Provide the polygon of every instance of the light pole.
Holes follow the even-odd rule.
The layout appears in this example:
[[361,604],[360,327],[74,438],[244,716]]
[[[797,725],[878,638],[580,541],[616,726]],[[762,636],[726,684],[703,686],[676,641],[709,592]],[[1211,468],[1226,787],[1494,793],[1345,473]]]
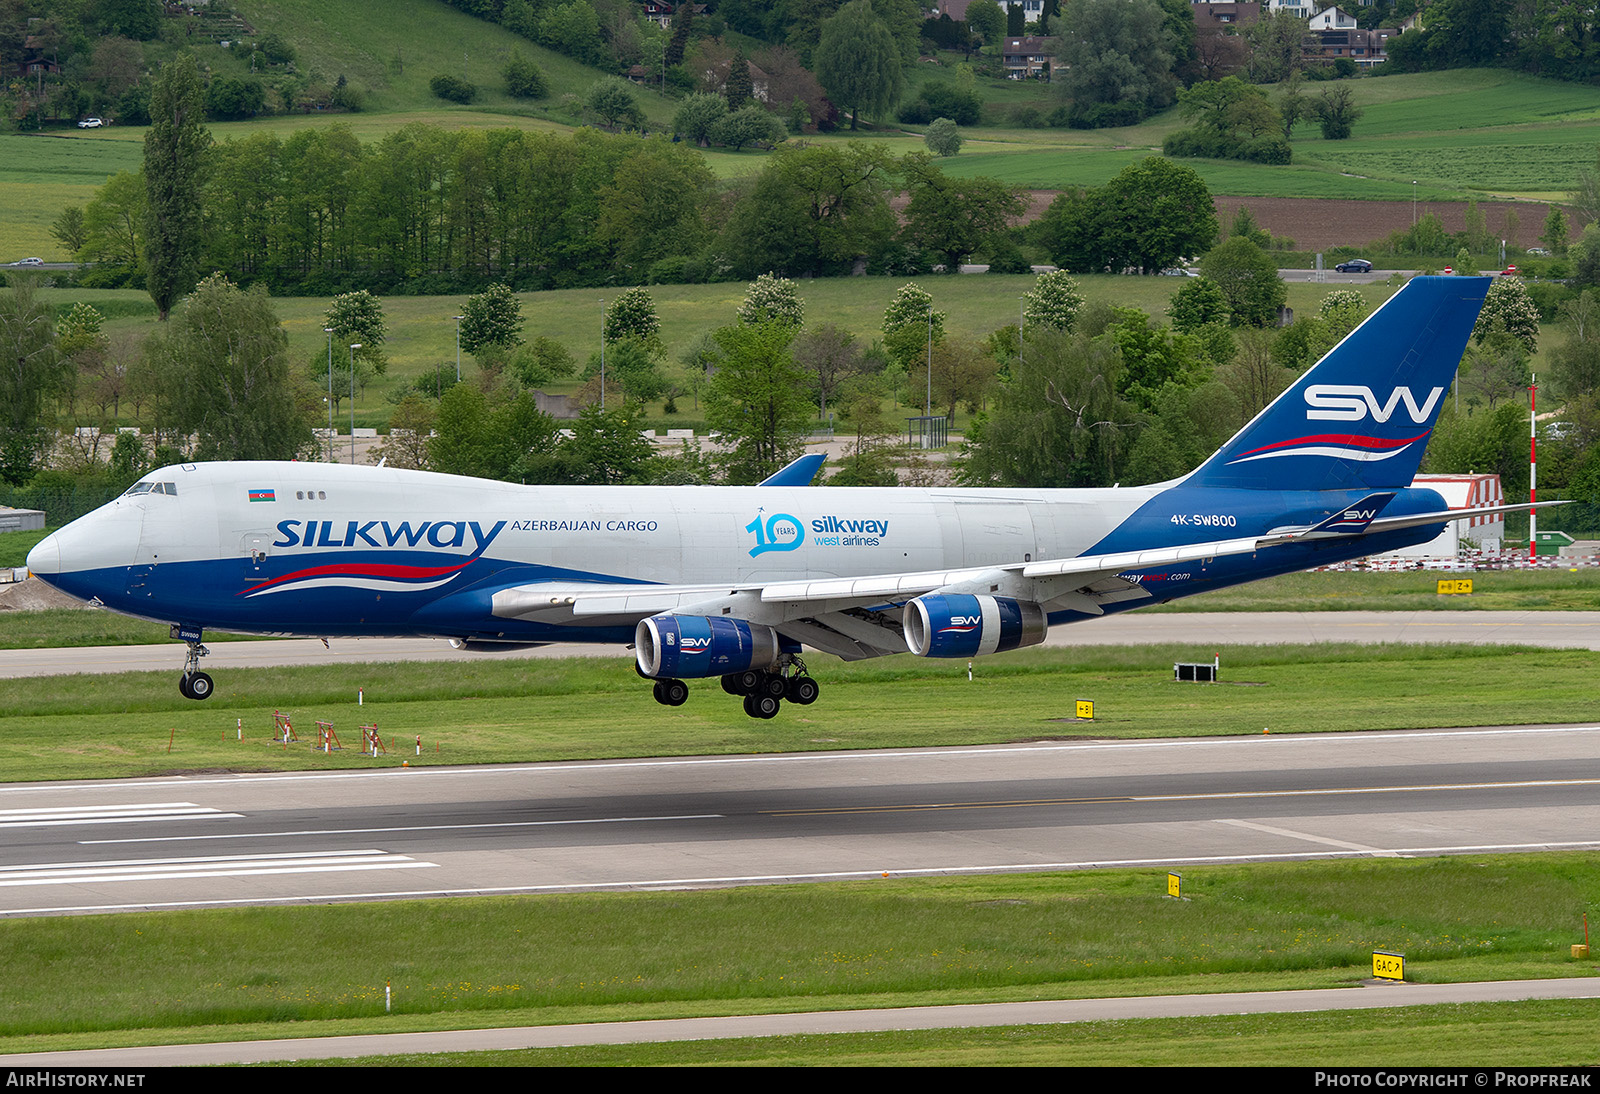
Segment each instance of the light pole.
[[457,314],[454,318],[456,322],[456,380],[458,384],[461,379],[460,350],[460,323],[464,316]]
[[[928,312],[927,329],[927,392],[924,418],[931,418],[931,383],[932,363],[931,359],[932,341],[932,329],[933,307],[931,301]],[[925,429],[931,429],[931,423],[925,425]]]
[[604,329],[605,323],[605,302],[603,298],[599,300],[602,321],[601,334],[600,363],[600,406],[603,413],[605,409],[605,335]]
[[328,453],[331,463],[334,459],[333,446],[334,442],[333,409],[333,379],[331,357],[331,338],[334,328],[325,326],[324,330],[328,337]]
[[354,351],[363,347],[360,343],[350,344],[350,384],[351,424],[350,461],[353,466],[355,463],[355,386]]
[[1416,189],[1417,185],[1417,181],[1413,180],[1413,226],[1415,227],[1417,220],[1417,193]]

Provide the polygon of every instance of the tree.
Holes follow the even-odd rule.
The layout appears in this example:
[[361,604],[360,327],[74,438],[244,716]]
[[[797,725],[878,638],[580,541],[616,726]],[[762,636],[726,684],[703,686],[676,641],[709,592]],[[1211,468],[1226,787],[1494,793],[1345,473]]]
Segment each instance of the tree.
[[358,341],[362,343],[361,354],[377,363],[383,359],[381,348],[386,338],[386,324],[381,301],[366,290],[359,290],[335,296],[325,316],[325,327],[331,327],[335,342],[344,341],[347,345]]
[[1056,70],[1071,104],[1068,117],[1073,127],[1084,128],[1134,124],[1174,101],[1176,81],[1172,74],[1174,38],[1162,8],[1155,0],[1079,0],[1068,6],[1057,24],[1061,44]]
[[707,424],[733,447],[721,457],[729,484],[755,484],[799,456],[811,411],[805,373],[795,361],[791,348],[796,328],[779,322],[723,327],[715,335],[722,357],[706,397]]
[[533,99],[544,98],[548,93],[548,85],[542,70],[535,64],[527,59],[519,52],[514,52],[511,57],[502,69],[502,75],[506,83],[508,93],[516,98]]
[[641,286],[623,291],[606,309],[603,321],[603,337],[607,344],[632,339],[658,353],[661,347],[660,322],[650,293]]
[[701,147],[709,147],[712,133],[717,124],[728,115],[727,101],[721,96],[711,93],[695,93],[687,98],[677,112],[673,121],[674,132],[681,138],[693,141]]
[[287,339],[263,285],[242,291],[218,273],[203,280],[185,300],[165,334],[152,335],[146,342],[147,357],[164,397],[157,424],[180,433],[196,435],[195,458],[230,460],[289,460],[301,453],[311,441],[310,427],[298,403],[287,363]]
[[989,411],[978,417],[968,431],[957,476],[964,484],[978,486],[1076,487],[1108,486],[1117,480],[1116,466],[1131,444],[1136,413],[1117,393],[1121,362],[1116,345],[1109,338],[1093,336],[1081,326],[1070,333],[1041,324],[1025,330],[1023,351],[1011,365],[1011,377],[997,387]]
[[1172,299],[1167,313],[1171,319],[1173,328],[1181,332],[1192,333],[1209,324],[1229,322],[1230,314],[1227,299],[1216,283],[1205,277],[1186,280]]
[[852,334],[832,324],[825,324],[798,335],[793,345],[795,361],[812,376],[814,389],[818,392],[820,416],[826,417],[828,404],[848,381],[864,372],[867,366],[864,353]]
[[1540,239],[1553,254],[1563,254],[1567,252],[1568,226],[1565,216],[1559,206],[1551,204]]
[[119,267],[129,271],[142,271],[146,225],[147,189],[141,174],[123,171],[111,177],[97,192],[84,211],[84,243],[75,257],[81,261]]
[[83,247],[87,237],[84,220],[84,207],[76,205],[65,207],[52,223],[50,233],[70,255],[74,255]]
[[651,444],[641,435],[644,418],[639,402],[630,402],[619,408],[602,410],[596,405],[587,406],[571,426],[573,436],[561,444],[557,454],[560,482],[579,484],[635,484],[647,482],[654,455]]
[[928,342],[937,342],[943,339],[945,314],[933,309],[931,295],[912,282],[903,286],[885,312],[883,322],[884,346],[892,361],[908,371],[919,360],[925,360]]
[[591,84],[584,98],[585,111],[604,128],[614,131],[624,129],[638,129],[643,125],[644,115],[637,96],[631,85],[618,77],[607,77]]
[[1350,138],[1355,123],[1365,112],[1354,103],[1352,90],[1342,83],[1323,92],[1317,99],[1312,108],[1314,115],[1318,119],[1323,137],[1328,140],[1341,140]]
[[1287,298],[1287,290],[1277,271],[1276,263],[1254,243],[1244,237],[1232,237],[1208,252],[1201,261],[1202,275],[1216,284],[1227,300],[1234,324],[1263,327],[1273,324]]
[[1498,332],[1509,334],[1530,354],[1536,352],[1539,333],[1539,313],[1521,278],[1513,277],[1496,278],[1488,291],[1473,330],[1473,339],[1481,345],[1492,335]]
[[736,56],[731,65],[725,91],[730,112],[738,112],[753,101],[753,86],[748,59],[741,52]]
[[929,124],[924,137],[925,144],[932,153],[941,157],[951,157],[958,153],[963,141],[956,122],[948,118],[941,117],[934,120]]
[[463,306],[460,324],[460,343],[464,351],[476,355],[488,347],[508,348],[521,343],[520,333],[523,321],[520,312],[520,301],[508,286],[501,282],[489,286],[485,291],[469,298]]
[[736,275],[751,278],[765,272],[818,275],[848,272],[857,258],[879,254],[892,238],[896,221],[886,199],[887,180],[895,168],[895,160],[884,146],[853,142],[805,147],[779,146],[745,198],[738,202],[722,235],[722,245]]
[[1084,302],[1076,282],[1065,271],[1051,271],[1039,275],[1032,290],[1024,295],[1024,317],[1026,325],[1043,324],[1062,331],[1071,331]]
[[153,84],[150,103],[151,125],[144,142],[144,174],[147,196],[144,248],[148,288],[163,323],[177,300],[196,285],[203,239],[201,200],[205,151],[210,144],[210,135],[201,123],[204,113],[204,87],[193,57],[184,54],[164,66]]
[[1150,157],[1126,168],[1105,186],[1088,191],[1068,190],[1057,196],[1038,225],[1039,238],[1059,266],[1075,272],[1121,272],[1130,269],[1149,274],[1176,265],[1182,258],[1207,251],[1216,240],[1218,227],[1211,195],[1197,172],[1161,157]]
[[608,401],[614,409],[620,401],[641,403],[653,401],[667,389],[667,382],[660,369],[656,348],[637,337],[625,336],[607,343],[603,361],[600,353],[592,354],[582,377],[588,381],[581,393],[582,397],[595,403],[600,403],[600,387],[602,367],[604,371],[604,386]]
[[558,435],[553,419],[539,411],[532,397],[525,392],[492,408],[486,395],[474,385],[457,385],[440,399],[433,435],[427,443],[427,456],[433,469],[445,473],[520,482],[547,480],[549,460],[555,451]]
[[67,381],[67,365],[57,349],[54,325],[49,307],[36,297],[32,278],[14,275],[9,278],[10,288],[0,293],[0,479],[17,485],[30,479],[49,450],[52,438],[46,413],[52,399],[64,389]]
[[1288,9],[1276,9],[1262,14],[1261,18],[1244,31],[1244,35],[1250,46],[1248,73],[1250,80],[1257,83],[1276,83],[1287,79],[1303,65],[1304,42],[1309,32],[1309,22]]
[[995,0],[972,0],[967,9],[966,21],[972,33],[978,36],[985,45],[996,45],[1005,35],[1005,23],[1006,17]]
[[903,85],[899,49],[889,29],[875,13],[870,0],[851,0],[822,25],[821,39],[815,54],[815,69],[817,77],[832,99],[851,112],[851,129],[855,131],[860,114],[876,117],[888,112],[899,98]]
[[804,301],[798,294],[796,283],[789,279],[777,278],[764,273],[752,283],[738,309],[738,323],[745,325],[754,325],[767,322],[775,322],[798,328],[803,324]]
[[747,144],[764,144],[771,147],[785,140],[788,135],[787,129],[779,119],[754,102],[750,102],[738,110],[719,119],[713,126],[710,135],[712,142],[739,151]]
[[906,227],[902,235],[909,245],[940,260],[948,273],[958,273],[961,264],[975,251],[1006,230],[1011,219],[1021,216],[1024,208],[1020,195],[993,178],[954,179],[946,176],[924,153],[910,153],[904,160],[904,170],[910,198],[904,212]]

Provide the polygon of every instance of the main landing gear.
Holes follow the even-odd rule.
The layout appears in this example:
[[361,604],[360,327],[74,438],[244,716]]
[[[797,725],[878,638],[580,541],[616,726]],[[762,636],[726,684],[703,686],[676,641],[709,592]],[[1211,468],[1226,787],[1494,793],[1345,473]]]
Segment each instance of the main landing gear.
[[198,641],[189,641],[186,663],[178,684],[179,692],[186,698],[194,700],[203,700],[209,698],[213,691],[213,681],[209,675],[199,670],[199,659],[209,654],[209,650]]
[[[818,683],[806,674],[804,664],[797,658],[789,655],[770,671],[752,670],[721,676],[721,686],[729,695],[742,696],[744,712],[752,718],[770,719],[778,713],[782,700],[801,705],[809,705],[816,701],[820,691]],[[656,701],[666,706],[680,706],[687,700],[688,688],[685,681],[667,678],[655,681],[653,692]]]

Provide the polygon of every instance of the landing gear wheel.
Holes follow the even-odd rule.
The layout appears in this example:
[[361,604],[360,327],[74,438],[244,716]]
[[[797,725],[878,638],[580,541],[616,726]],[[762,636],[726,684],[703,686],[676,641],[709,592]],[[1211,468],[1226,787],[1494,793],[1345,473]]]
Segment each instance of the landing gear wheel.
[[658,704],[666,705],[666,699],[664,698],[662,681],[658,680],[654,682],[652,691],[653,697]]
[[684,681],[676,679],[668,679],[660,682],[660,701],[666,705],[675,707],[683,705],[688,696],[688,688]]
[[745,697],[743,706],[746,714],[752,718],[769,719],[775,717],[780,707],[780,702],[777,698],[764,694],[753,694]]
[[815,701],[819,694],[819,686],[814,679],[804,675],[789,678],[786,682],[785,699],[799,705],[809,705]]
[[730,675],[723,675],[720,679],[722,689],[728,694],[736,696],[742,696],[747,693],[741,689],[740,678],[736,675],[728,674]]
[[765,673],[757,670],[746,670],[746,671],[732,675],[739,690],[736,694],[747,695],[755,695],[761,687]]
[[204,700],[210,697],[213,691],[213,682],[207,673],[198,672],[190,676],[184,677],[179,689],[184,692],[188,698],[196,700]]
[[193,699],[194,697],[190,689],[190,677],[186,674],[180,676],[178,683],[178,690],[183,697],[189,699]]
[[777,673],[764,673],[759,684],[759,693],[781,700],[787,693],[787,683],[783,676]]

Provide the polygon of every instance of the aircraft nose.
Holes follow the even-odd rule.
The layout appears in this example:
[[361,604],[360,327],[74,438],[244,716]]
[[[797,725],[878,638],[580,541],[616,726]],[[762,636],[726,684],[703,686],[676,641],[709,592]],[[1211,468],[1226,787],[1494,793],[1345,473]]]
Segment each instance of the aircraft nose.
[[35,575],[54,575],[60,573],[61,565],[60,546],[57,533],[52,533],[33,547],[29,553],[26,562],[28,570]]

